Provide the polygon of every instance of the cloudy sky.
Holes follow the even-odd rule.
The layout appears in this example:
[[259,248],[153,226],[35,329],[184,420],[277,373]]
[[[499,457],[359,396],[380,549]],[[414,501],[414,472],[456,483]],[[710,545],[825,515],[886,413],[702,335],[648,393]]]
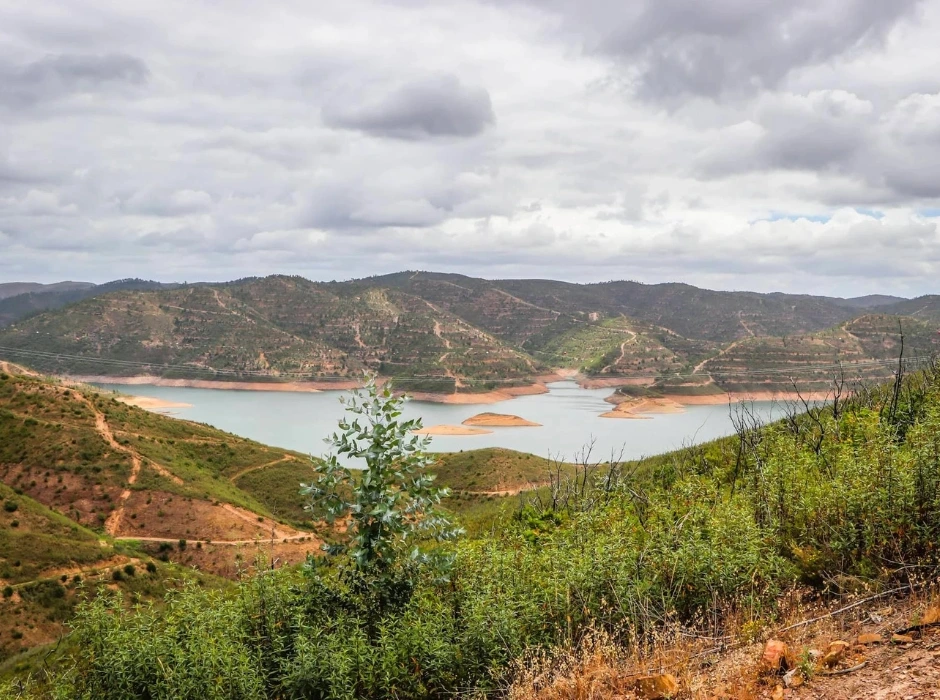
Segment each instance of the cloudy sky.
[[347,0],[336,2],[301,0],[0,0],[0,281],[78,279],[98,282],[128,276],[168,280],[216,280],[280,272],[333,280],[407,269],[452,271],[490,277],[546,277],[571,280],[685,281],[714,288],[839,294],[940,292],[940,0]]

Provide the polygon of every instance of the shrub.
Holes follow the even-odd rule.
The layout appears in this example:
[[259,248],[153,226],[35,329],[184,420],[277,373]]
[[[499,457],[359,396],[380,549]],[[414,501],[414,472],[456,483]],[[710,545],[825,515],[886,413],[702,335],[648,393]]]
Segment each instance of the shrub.
[[[426,472],[433,459],[424,452],[431,440],[412,433],[421,427],[421,419],[399,421],[406,398],[394,396],[389,385],[380,390],[371,376],[363,392],[354,391],[350,400],[341,399],[354,420],[340,419],[340,432],[327,440],[337,451],[315,466],[320,478],[314,485],[302,485],[301,493],[309,497],[308,510],[331,526],[339,519],[349,518],[345,541],[333,541],[324,548],[329,554],[346,556],[358,572],[378,573],[389,570],[404,556],[413,561],[430,562],[430,557],[420,544],[430,541],[439,542],[455,538],[461,531],[435,509],[450,490],[433,486],[434,476]],[[355,478],[352,471],[338,462],[341,457],[365,461],[364,471]],[[331,527],[327,534],[328,538],[335,530]]]
[[153,574],[157,572],[157,568],[155,564],[151,561],[150,561],[146,563],[146,569],[148,573]]
[[11,499],[9,499],[4,502],[4,510],[9,513],[12,513],[18,510],[18,503]]
[[136,570],[134,564],[128,564],[123,567],[124,572],[127,576],[134,577]]
[[2,594],[4,598],[10,598],[13,596],[14,590],[11,586],[8,585],[3,588]]

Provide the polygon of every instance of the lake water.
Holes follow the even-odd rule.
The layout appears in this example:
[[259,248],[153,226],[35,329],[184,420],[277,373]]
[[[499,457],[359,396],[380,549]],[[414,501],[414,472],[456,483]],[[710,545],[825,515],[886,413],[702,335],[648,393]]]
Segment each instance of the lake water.
[[[455,451],[495,446],[509,448],[538,455],[572,459],[594,439],[594,458],[607,459],[613,451],[630,459],[662,453],[688,444],[702,442],[734,433],[728,405],[689,406],[684,413],[652,414],[641,420],[600,418],[600,414],[613,408],[603,399],[612,393],[612,389],[582,390],[573,380],[548,384],[548,394],[525,396],[495,405],[454,405],[412,401],[406,404],[405,417],[422,417],[425,426],[444,424],[458,425],[464,420],[483,411],[510,413],[538,423],[543,427],[489,428],[493,433],[473,436],[434,436],[430,449],[437,451]],[[222,390],[149,386],[105,385],[98,386],[109,390],[190,404],[189,408],[169,409],[169,415],[204,423],[264,443],[319,456],[329,449],[322,439],[334,431],[343,412],[339,399],[343,392],[302,393]],[[781,405],[770,402],[756,402],[751,405],[765,420],[782,417]]]

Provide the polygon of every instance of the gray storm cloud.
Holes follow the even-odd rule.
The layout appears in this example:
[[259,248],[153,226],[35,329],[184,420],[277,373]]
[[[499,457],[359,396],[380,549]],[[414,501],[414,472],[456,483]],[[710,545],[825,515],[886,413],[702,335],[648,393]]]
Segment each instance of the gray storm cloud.
[[409,139],[445,136],[458,137],[471,137],[479,134],[496,121],[489,94],[484,88],[466,86],[454,75],[438,75],[407,82],[388,90],[370,85],[364,86],[352,94],[347,93],[323,106],[323,118],[327,125],[338,128],[354,129],[382,137]]
[[137,86],[146,82],[150,74],[148,68],[140,59],[124,54],[95,55],[91,54],[63,54],[45,56],[24,65],[6,64],[0,63],[0,103],[11,108],[23,108],[38,103],[80,93],[92,93],[123,86]]

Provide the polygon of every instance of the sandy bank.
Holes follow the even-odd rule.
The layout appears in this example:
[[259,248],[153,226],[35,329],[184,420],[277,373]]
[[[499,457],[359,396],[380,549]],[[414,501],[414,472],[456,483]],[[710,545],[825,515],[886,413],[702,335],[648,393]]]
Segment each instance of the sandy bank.
[[670,398],[643,398],[634,400],[622,401],[612,410],[602,414],[601,417],[609,418],[636,419],[648,418],[647,414],[672,414],[685,412],[683,406]]
[[255,391],[302,392],[316,392],[328,390],[347,390],[362,386],[361,382],[355,380],[331,382],[258,382],[175,379],[146,375],[127,377],[116,377],[101,375],[92,375],[88,376],[68,376],[67,380],[83,383],[129,385],[151,385],[168,387]]
[[463,425],[472,426],[511,427],[539,427],[541,424],[527,420],[515,415],[484,412],[467,419],[462,422]]
[[825,392],[807,392],[801,395],[795,392],[735,392],[701,395],[667,394],[661,397],[651,398],[636,398],[614,394],[605,400],[616,405],[614,409],[600,416],[610,418],[644,418],[646,414],[680,413],[684,411],[684,406],[701,405],[720,405],[732,403],[776,401],[780,403],[791,402],[798,402],[802,399],[811,402],[830,400],[832,396]]
[[126,404],[148,410],[157,411],[164,409],[181,408],[190,408],[192,404],[181,402],[170,401],[157,398],[140,396],[120,395],[113,397]]
[[476,428],[459,425],[437,425],[427,427],[413,431],[415,434],[435,436],[468,436],[489,434],[493,431],[480,428]]
[[542,384],[534,384],[525,386],[509,387],[488,392],[472,393],[438,394],[423,392],[408,392],[414,400],[437,403],[465,405],[474,404],[491,404],[509,400],[518,396],[533,395],[548,393],[548,388]]
[[[346,391],[363,387],[363,382],[356,380],[329,381],[260,382],[184,379],[167,378],[149,375],[118,377],[103,375],[86,375],[82,376],[63,376],[64,380],[77,383],[127,385],[148,385],[168,387],[225,390],[292,392]],[[406,391],[414,400],[427,402],[464,405],[469,404],[493,404],[519,396],[543,394],[549,391],[543,382],[557,381],[563,378],[554,374],[538,378],[538,382],[530,385],[507,387],[487,392],[446,394]],[[384,384],[389,379],[380,377],[377,383]]]
[[683,405],[712,405],[741,402],[760,401],[775,401],[779,402],[800,401],[801,397],[807,401],[824,401],[833,397],[829,392],[806,392],[801,394],[793,391],[784,392],[768,391],[761,392],[732,392],[697,396],[669,395],[665,397]]

